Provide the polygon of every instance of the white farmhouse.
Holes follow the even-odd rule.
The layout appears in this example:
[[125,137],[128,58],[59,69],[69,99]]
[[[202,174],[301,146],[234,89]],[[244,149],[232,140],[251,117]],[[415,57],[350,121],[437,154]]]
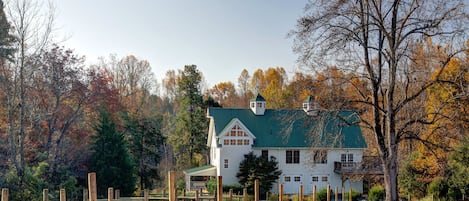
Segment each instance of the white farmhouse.
[[282,173],[271,192],[278,193],[278,184],[283,182],[285,194],[294,194],[298,192],[299,186],[303,185],[305,194],[311,194],[314,185],[319,189],[329,186],[348,189],[352,187],[355,191],[363,192],[363,181],[359,179],[348,179],[357,170],[361,163],[366,144],[358,123],[360,118],[354,111],[324,111],[319,109],[317,104],[311,96],[306,99],[303,104],[303,109],[293,110],[280,110],[266,109],[266,100],[259,94],[251,100],[249,109],[218,108],[209,108],[207,113],[210,120],[207,144],[210,148],[210,164],[202,167],[186,170],[186,189],[193,189],[204,185],[204,183],[190,181],[197,176],[223,176],[223,184],[231,184],[238,183],[236,175],[239,170],[239,164],[244,159],[244,155],[252,152],[257,155],[272,156],[276,158],[278,166]]

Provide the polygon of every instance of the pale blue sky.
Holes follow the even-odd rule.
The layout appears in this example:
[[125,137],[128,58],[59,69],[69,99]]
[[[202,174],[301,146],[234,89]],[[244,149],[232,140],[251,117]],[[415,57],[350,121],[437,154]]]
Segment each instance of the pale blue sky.
[[205,77],[209,87],[223,81],[231,81],[235,83],[243,68],[247,68],[251,76],[255,69],[282,66],[290,73],[298,70],[297,58],[292,51],[293,38],[286,38],[287,33],[294,28],[297,19],[303,14],[303,10],[307,0],[194,0],[131,0],[56,0],[57,18],[57,23],[60,33],[68,33],[71,37],[63,44],[69,48],[75,49],[77,53],[86,56],[89,62],[94,62],[100,56],[106,57],[113,52],[121,57],[131,54],[149,61],[157,78],[161,79],[168,69],[182,69],[185,64],[196,64]]

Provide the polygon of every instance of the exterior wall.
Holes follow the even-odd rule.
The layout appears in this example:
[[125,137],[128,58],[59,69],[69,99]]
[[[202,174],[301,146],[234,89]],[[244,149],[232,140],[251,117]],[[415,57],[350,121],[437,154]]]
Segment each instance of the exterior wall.
[[[339,192],[341,192],[342,180],[340,175],[334,172],[334,161],[340,161],[342,153],[350,154],[354,154],[354,162],[358,162],[361,161],[363,150],[359,149],[351,150],[329,150],[327,154],[327,163],[323,164],[317,164],[313,163],[312,154],[312,150],[306,149],[291,149],[300,151],[300,162],[297,164],[286,164],[286,149],[280,149],[268,149],[269,157],[273,156],[277,159],[279,168],[282,172],[277,183],[273,185],[272,192],[278,193],[278,183],[282,183],[284,186],[284,194],[298,194],[299,186],[303,184],[304,194],[311,194],[314,184],[318,190],[323,188],[327,188],[327,185],[331,185],[331,188],[339,187]],[[348,190],[351,186],[356,191],[363,192],[363,185],[362,181],[353,182],[347,179],[344,183],[344,188]],[[262,149],[253,150],[256,155],[261,155]],[[317,177],[318,181],[313,181],[313,177]],[[327,181],[322,181],[323,177],[327,177]],[[299,181],[295,181],[295,177],[299,177]],[[288,177],[290,181],[287,180]]]
[[[239,170],[239,165],[244,158],[244,155],[249,153],[251,150],[251,146],[249,145],[245,145],[247,146],[222,146],[221,150],[220,151],[221,156],[220,161],[220,165],[218,169],[220,173],[221,174],[218,174],[223,176],[223,184],[226,185],[234,184],[238,183],[238,180],[236,176]],[[226,169],[225,166],[225,159],[228,160],[228,166]]]

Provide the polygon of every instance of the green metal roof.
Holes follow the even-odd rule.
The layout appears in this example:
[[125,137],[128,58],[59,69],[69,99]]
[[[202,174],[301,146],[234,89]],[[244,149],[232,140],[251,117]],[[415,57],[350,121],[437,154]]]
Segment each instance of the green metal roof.
[[249,101],[267,101],[258,93],[256,97],[254,97]]
[[257,116],[249,109],[213,108],[209,108],[208,115],[213,117],[216,135],[220,136],[223,129],[235,118],[239,119],[256,138],[252,147],[305,147],[338,148],[366,148],[366,144],[359,125],[359,117],[354,111],[322,111],[316,116],[309,116],[302,110],[275,110],[267,109],[263,115]]
[[201,171],[207,170],[211,168],[212,168],[216,167],[212,165],[204,165],[206,166],[194,167],[196,168],[187,169],[183,171],[186,174],[188,174]]
[[310,102],[315,100],[316,99],[312,96],[310,95],[302,102],[305,103],[310,103]]

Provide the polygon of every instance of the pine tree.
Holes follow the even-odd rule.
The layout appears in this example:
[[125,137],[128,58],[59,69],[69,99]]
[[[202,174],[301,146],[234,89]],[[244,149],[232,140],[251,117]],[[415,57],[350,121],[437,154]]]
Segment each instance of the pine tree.
[[135,167],[128,150],[128,146],[123,133],[117,130],[117,126],[110,114],[104,111],[101,111],[100,116],[100,123],[94,127],[97,134],[95,138],[95,141],[92,145],[93,152],[90,163],[90,170],[97,173],[97,178],[98,194],[101,196],[105,195],[107,187],[112,187],[115,189],[119,189],[123,196],[129,196],[134,192],[136,184],[135,171]]
[[206,143],[207,139],[206,130],[207,126],[207,122],[202,93],[200,87],[202,79],[202,74],[200,73],[195,65],[186,65],[184,70],[180,76],[178,84],[179,93],[180,97],[179,101],[181,106],[176,118],[176,124],[175,133],[169,137],[169,141],[173,148],[177,161],[178,168],[182,169],[197,166],[204,163],[203,158],[207,151]]

